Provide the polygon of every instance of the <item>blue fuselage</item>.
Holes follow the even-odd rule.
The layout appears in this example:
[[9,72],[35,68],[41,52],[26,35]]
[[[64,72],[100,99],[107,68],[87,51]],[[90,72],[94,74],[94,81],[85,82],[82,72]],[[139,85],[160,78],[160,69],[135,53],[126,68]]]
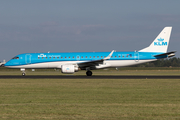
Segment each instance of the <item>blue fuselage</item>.
[[[78,63],[88,61],[100,60],[108,56],[109,54],[109,52],[74,52],[72,53],[30,53],[20,54],[13,58],[4,65],[7,67],[11,67],[15,66],[21,68],[25,67],[26,65],[30,65],[44,63],[49,63],[49,64],[53,62],[74,62],[72,63],[76,62]],[[116,62],[121,61],[135,61],[135,63],[139,64],[138,61],[145,60],[154,60],[167,57],[167,55],[159,57],[154,57],[154,56],[162,53],[146,52],[114,52],[110,59],[106,60],[108,61],[112,61]],[[49,65],[48,66],[50,68],[54,68]]]

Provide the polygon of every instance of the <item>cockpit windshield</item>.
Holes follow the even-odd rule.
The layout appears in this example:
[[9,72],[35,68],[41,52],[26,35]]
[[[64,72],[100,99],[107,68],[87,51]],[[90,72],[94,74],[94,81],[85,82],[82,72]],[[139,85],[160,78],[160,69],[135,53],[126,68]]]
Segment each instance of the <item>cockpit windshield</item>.
[[17,57],[11,58],[14,59],[19,59],[19,57],[15,56]]

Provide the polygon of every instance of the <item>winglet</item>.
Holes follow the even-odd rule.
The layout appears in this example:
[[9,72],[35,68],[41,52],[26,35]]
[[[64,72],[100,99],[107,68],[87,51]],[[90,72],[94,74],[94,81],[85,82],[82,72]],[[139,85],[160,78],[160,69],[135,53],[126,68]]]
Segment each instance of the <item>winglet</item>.
[[102,60],[106,60],[110,59],[114,51],[113,49],[112,52],[105,58]]

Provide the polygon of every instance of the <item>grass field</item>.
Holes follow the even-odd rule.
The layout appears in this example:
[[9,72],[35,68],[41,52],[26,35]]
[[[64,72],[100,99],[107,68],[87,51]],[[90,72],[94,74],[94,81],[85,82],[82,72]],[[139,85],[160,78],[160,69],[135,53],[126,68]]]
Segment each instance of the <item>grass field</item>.
[[97,80],[81,79],[77,80],[67,79],[0,79],[0,119],[17,120],[24,120],[28,119],[35,120],[55,120],[53,119],[72,120],[76,119],[83,120],[141,120],[180,120],[180,80],[174,79],[173,80],[167,79],[123,79],[109,79],[103,80],[99,79]]
[[[76,80],[68,79],[0,79],[0,119],[17,120],[52,120],[56,119],[69,120],[118,120],[155,120],[180,120],[180,79],[104,79],[74,79]],[[130,68],[122,68],[117,71],[115,69],[97,70],[93,71],[93,75],[180,75],[180,68],[137,68],[134,67]],[[29,68],[27,71],[27,75],[65,75],[59,71],[55,71],[52,69],[37,69],[33,73]],[[20,69],[12,69],[0,68],[0,75],[21,75]],[[85,75],[85,71],[80,71],[72,75]]]

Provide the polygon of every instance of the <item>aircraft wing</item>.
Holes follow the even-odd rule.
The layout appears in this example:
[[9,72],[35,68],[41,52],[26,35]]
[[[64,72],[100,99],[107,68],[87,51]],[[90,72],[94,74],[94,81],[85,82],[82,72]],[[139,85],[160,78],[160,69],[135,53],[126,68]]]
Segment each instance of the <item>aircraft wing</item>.
[[172,57],[176,55],[174,53],[177,51],[171,51],[173,52],[169,52],[161,54],[156,55],[153,57],[159,57],[167,55],[167,57]]
[[95,66],[99,64],[103,64],[104,59],[103,61],[103,59],[99,60],[89,61],[86,62],[78,63],[78,66],[81,67],[88,67]]
[[77,63],[80,68],[89,67],[95,66],[99,64],[103,64],[103,61],[110,59],[114,51],[114,49],[106,58],[98,60],[95,60],[83,62]]

